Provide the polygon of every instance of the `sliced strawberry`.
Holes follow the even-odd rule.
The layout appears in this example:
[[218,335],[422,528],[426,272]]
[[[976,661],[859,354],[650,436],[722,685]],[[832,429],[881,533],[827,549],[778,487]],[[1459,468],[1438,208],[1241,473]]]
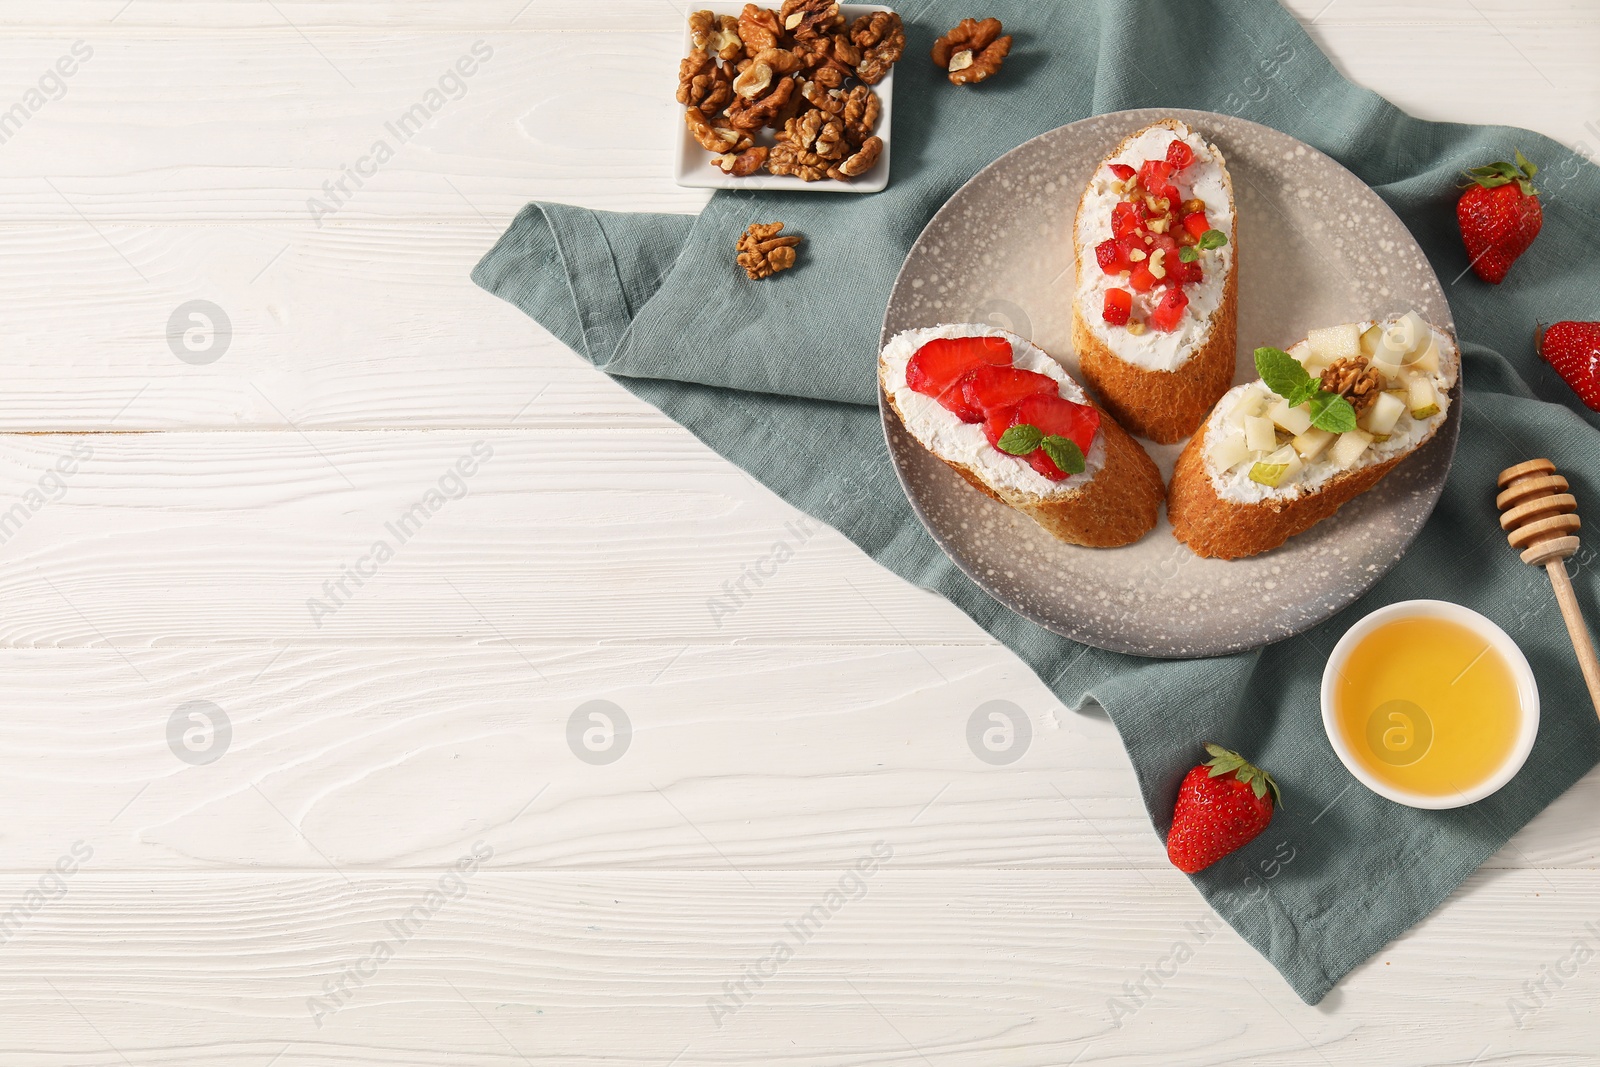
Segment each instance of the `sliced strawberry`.
[[1183,218],[1183,228],[1197,241],[1210,227],[1206,214],[1202,211],[1188,214]]
[[1124,201],[1119,203],[1113,208],[1112,221],[1113,234],[1119,238],[1133,234],[1140,228],[1141,219],[1137,210],[1131,202]]
[[1124,181],[1134,176],[1136,172],[1133,167],[1123,164],[1111,163],[1108,167],[1118,179]]
[[1016,421],[1016,407],[997,409],[990,413],[984,421],[985,433],[987,439],[993,449],[1000,450],[999,441],[1003,435]]
[[1132,295],[1124,289],[1109,289],[1106,294],[1104,302],[1103,315],[1104,321],[1112,325],[1126,325],[1130,318],[1132,306]]
[[1172,165],[1175,171],[1181,171],[1193,163],[1195,156],[1192,148],[1185,141],[1175,139],[1169,146],[1166,155],[1166,161]]
[[964,379],[963,392],[966,404],[982,412],[985,418],[996,412],[1011,408],[1029,396],[1060,393],[1057,381],[1047,375],[1011,367],[985,367],[973,371]]
[[1124,247],[1119,243],[1118,239],[1109,239],[1096,246],[1096,258],[1103,271],[1109,274],[1115,274],[1129,267]]
[[1178,287],[1172,287],[1165,292],[1147,318],[1148,325],[1155,329],[1168,332],[1174,330],[1179,324],[1189,303],[1187,295]]
[[962,390],[962,379],[980,367],[989,366],[1010,367],[1012,363],[1011,343],[1003,337],[970,337],[964,338],[936,339],[923,346],[907,364],[907,384],[914,391],[932,397],[967,422],[981,421],[983,413],[967,405]]
[[1035,395],[1024,399],[1017,406],[1017,421],[1035,426],[1044,434],[1061,436],[1072,440],[1086,456],[1099,428],[1101,419],[1098,409],[1070,401],[1058,396]]
[[1158,280],[1148,268],[1148,260],[1134,264],[1128,279],[1129,286],[1136,292],[1148,292],[1156,286]]

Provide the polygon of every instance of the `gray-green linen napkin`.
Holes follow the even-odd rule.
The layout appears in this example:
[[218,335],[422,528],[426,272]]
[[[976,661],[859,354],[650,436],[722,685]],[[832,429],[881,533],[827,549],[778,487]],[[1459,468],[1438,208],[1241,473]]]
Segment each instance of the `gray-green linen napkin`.
[[[1573,478],[1580,501],[1600,502],[1600,426],[1531,348],[1535,322],[1600,317],[1600,172],[1579,154],[1529,131],[1422,122],[1342,79],[1287,12],[1268,0],[989,0],[981,14],[1000,17],[1017,42],[1001,75],[980,87],[954,90],[926,58],[934,38],[972,11],[953,0],[905,0],[908,54],[897,70],[891,187],[877,196],[719,193],[699,217],[607,214],[552,204],[529,205],[473,274],[479,285],[522,309],[564,342],[798,507],[837,528],[886,568],[949,599],[1024,660],[1070,708],[1098,701],[1120,731],[1156,830],[1166,831],[1178,782],[1209,738],[1240,748],[1276,774],[1287,803],[1265,836],[1193,878],[1205,898],[1313,1004],[1346,973],[1430,912],[1480,864],[1595,763],[1600,734],[1544,574],[1519,562],[1499,533],[1491,488],[1499,468],[1548,454]],[[1054,127],[1106,111],[1159,106],[1225,111],[1287,132],[1333,156],[1373,186],[1410,226],[1445,283],[1466,355],[1461,449],[1438,510],[1407,557],[1358,604],[1303,637],[1226,659],[1156,662],[1086,648],[1021,619],[986,596],[943,555],[915,518],[891,471],[876,409],[875,362],[879,328],[897,269],[925,223],[959,186],[1000,155]],[[1494,797],[1463,809],[1431,813],[1397,806],[1357,785],[1332,753],[1321,728],[1318,688],[1325,655],[1353,621],[1383,604],[1419,596],[1460,601],[1498,621],[1527,652],[1543,692],[1539,742],[1521,775]],[[1543,166],[1544,233],[1498,289],[1479,282],[1468,270],[1452,210],[1462,169],[1509,157],[1517,147]],[[799,268],[753,283],[730,263],[734,241],[750,222],[776,220],[807,236]],[[1588,551],[1571,561],[1581,599],[1591,605],[1600,585]]]

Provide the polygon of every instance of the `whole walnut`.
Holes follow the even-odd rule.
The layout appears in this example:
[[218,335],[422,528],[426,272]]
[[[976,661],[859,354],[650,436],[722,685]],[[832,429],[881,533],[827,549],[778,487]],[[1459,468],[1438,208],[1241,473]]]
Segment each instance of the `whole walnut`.
[[859,79],[869,85],[876,85],[885,77],[904,54],[906,38],[903,22],[899,14],[889,11],[860,16],[851,27],[850,34],[852,41],[861,51],[861,58],[856,66]]
[[786,36],[777,12],[748,2],[738,20],[738,32],[747,51],[753,54],[769,49],[780,47]]
[[677,99],[680,104],[700,109],[708,118],[718,114],[733,100],[733,85],[728,71],[718,65],[716,60],[702,50],[696,49],[681,62],[680,69],[680,81]]
[[[780,139],[772,148],[767,161],[768,171],[774,175],[797,177],[807,182],[816,182],[828,179],[831,163],[795,140]],[[799,120],[791,120],[791,124]]]
[[845,20],[840,11],[840,5],[834,0],[784,0],[780,13],[780,21],[785,30],[802,40],[829,35],[843,28]]
[[979,21],[969,18],[964,20],[948,34],[936,41],[932,50],[933,63],[948,71],[952,84],[961,85],[982,82],[999,71],[1011,48],[1013,38],[1003,35],[1003,25],[998,19],[990,18]]

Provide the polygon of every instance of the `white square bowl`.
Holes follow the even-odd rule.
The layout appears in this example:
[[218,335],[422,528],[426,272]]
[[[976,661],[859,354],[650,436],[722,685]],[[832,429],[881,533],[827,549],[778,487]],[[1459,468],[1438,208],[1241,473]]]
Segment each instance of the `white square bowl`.
[[[887,188],[890,172],[893,83],[895,76],[893,70],[874,89],[882,103],[882,115],[876,134],[884,143],[881,157],[872,171],[849,182],[829,180],[808,183],[797,177],[774,175],[764,172],[742,178],[726,174],[712,163],[714,157],[695,141],[682,120],[683,110],[678,110],[680,135],[675,164],[675,180],[678,185],[693,188],[859,194],[877,193]],[[893,10],[887,6],[864,4],[841,4],[841,13],[851,22],[866,14]],[[744,3],[695,3],[691,0],[692,9],[737,16],[743,11]],[[687,56],[693,47],[692,34],[685,18],[682,55]],[[780,0],[770,0],[775,8]],[[769,138],[772,131],[763,131]]]

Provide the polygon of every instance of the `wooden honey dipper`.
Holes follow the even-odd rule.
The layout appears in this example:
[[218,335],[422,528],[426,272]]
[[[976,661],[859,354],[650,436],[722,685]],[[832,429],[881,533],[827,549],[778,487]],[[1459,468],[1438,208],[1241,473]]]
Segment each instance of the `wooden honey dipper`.
[[1600,666],[1572,584],[1563,565],[1579,548],[1577,504],[1566,478],[1559,474],[1549,459],[1535,459],[1507,468],[1498,477],[1497,507],[1501,510],[1500,523],[1512,547],[1521,550],[1521,559],[1527,564],[1544,566],[1549,576],[1594,707],[1600,714]]

